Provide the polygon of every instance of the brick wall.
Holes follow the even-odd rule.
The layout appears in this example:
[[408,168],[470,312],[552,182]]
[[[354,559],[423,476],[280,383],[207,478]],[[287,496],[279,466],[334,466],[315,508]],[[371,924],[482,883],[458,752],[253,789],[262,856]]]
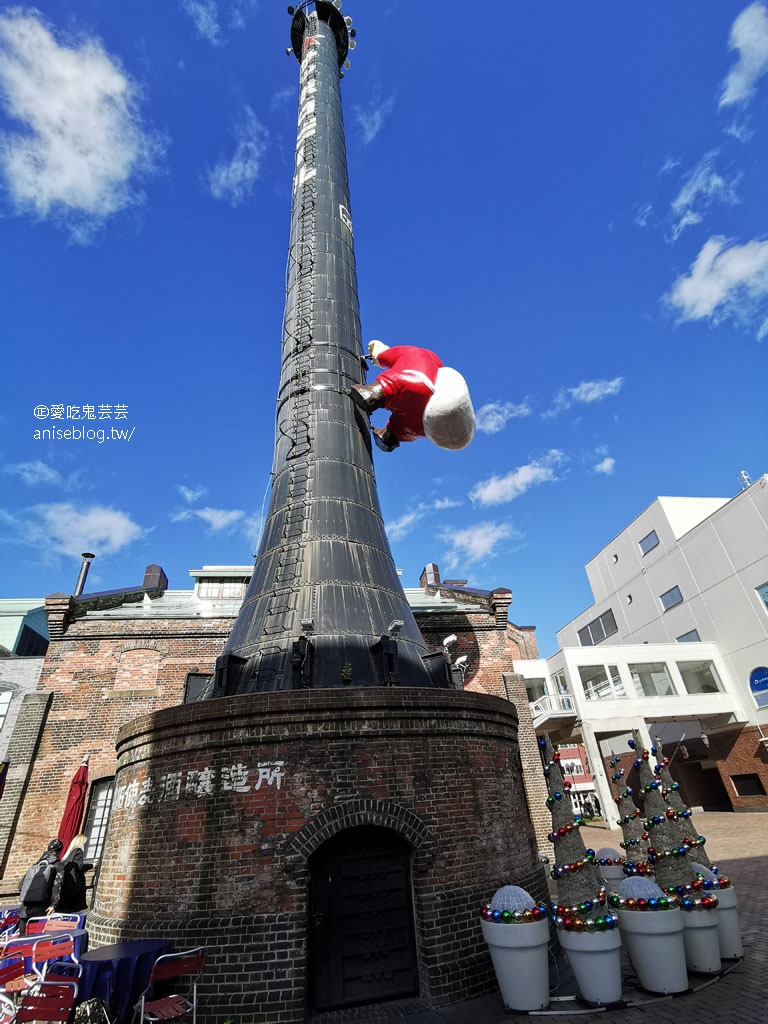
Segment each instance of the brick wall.
[[89,926],[96,943],[151,933],[165,935],[182,945],[207,944],[212,965],[202,989],[205,1020],[304,1021],[307,998],[307,893],[310,857],[326,840],[355,825],[379,825],[397,832],[410,845],[421,994],[434,1007],[468,998],[496,986],[480,926],[479,907],[503,884],[519,884],[541,899],[548,892],[523,791],[516,716],[509,703],[483,694],[403,688],[363,688],[246,695],[166,711],[131,722],[120,735],[116,799],[110,835]]
[[[709,757],[716,761],[717,768],[734,811],[768,811],[768,747],[763,742],[757,727],[747,727],[738,732],[713,735],[710,739]],[[756,775],[761,783],[766,795],[742,797],[737,794],[732,778],[735,775]]]
[[72,777],[85,755],[90,755],[89,776],[91,780],[114,775],[116,765],[115,744],[119,729],[137,716],[182,702],[185,677],[189,671],[210,672],[232,627],[232,619],[152,619],[98,620],[84,618],[76,620],[50,642],[40,681],[42,700],[51,701],[46,725],[39,744],[3,877],[12,886],[58,830]]

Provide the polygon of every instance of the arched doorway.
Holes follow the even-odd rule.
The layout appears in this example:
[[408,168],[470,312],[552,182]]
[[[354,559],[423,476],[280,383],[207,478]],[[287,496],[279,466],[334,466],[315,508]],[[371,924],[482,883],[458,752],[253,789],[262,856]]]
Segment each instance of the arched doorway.
[[374,826],[360,826],[343,831],[320,847],[309,860],[309,992],[313,1009],[319,1011],[410,996],[419,992],[410,875],[410,846],[391,830]]

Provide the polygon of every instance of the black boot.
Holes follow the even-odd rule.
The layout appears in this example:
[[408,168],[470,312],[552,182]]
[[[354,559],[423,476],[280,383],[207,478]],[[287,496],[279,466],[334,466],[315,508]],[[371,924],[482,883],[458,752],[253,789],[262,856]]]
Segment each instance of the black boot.
[[384,406],[384,398],[383,387],[377,383],[371,384],[360,384],[352,385],[350,389],[350,395],[354,403],[364,412],[369,415],[376,410]]
[[385,428],[379,428],[372,431],[375,444],[381,450],[385,452],[393,452],[401,443]]

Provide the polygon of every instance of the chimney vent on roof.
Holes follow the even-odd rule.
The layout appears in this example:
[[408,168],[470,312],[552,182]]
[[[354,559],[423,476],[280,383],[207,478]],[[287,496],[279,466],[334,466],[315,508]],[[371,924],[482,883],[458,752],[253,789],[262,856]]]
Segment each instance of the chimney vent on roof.
[[82,561],[79,574],[73,594],[76,597],[82,594],[92,560],[96,557],[94,553],[84,552],[82,555]]

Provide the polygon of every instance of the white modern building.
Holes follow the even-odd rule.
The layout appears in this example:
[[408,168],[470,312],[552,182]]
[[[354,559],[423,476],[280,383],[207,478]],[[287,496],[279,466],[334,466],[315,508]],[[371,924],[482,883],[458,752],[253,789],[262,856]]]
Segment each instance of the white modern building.
[[763,476],[732,498],[658,498],[589,562],[586,569],[595,600],[593,604],[556,633],[561,649],[548,660],[517,662],[515,668],[526,677],[536,729],[561,739],[581,737],[587,750],[600,803],[613,802],[603,761],[613,753],[628,753],[626,738],[637,727],[649,747],[659,737],[668,756],[674,755],[673,769],[690,804],[722,809],[768,811],[768,476]]

